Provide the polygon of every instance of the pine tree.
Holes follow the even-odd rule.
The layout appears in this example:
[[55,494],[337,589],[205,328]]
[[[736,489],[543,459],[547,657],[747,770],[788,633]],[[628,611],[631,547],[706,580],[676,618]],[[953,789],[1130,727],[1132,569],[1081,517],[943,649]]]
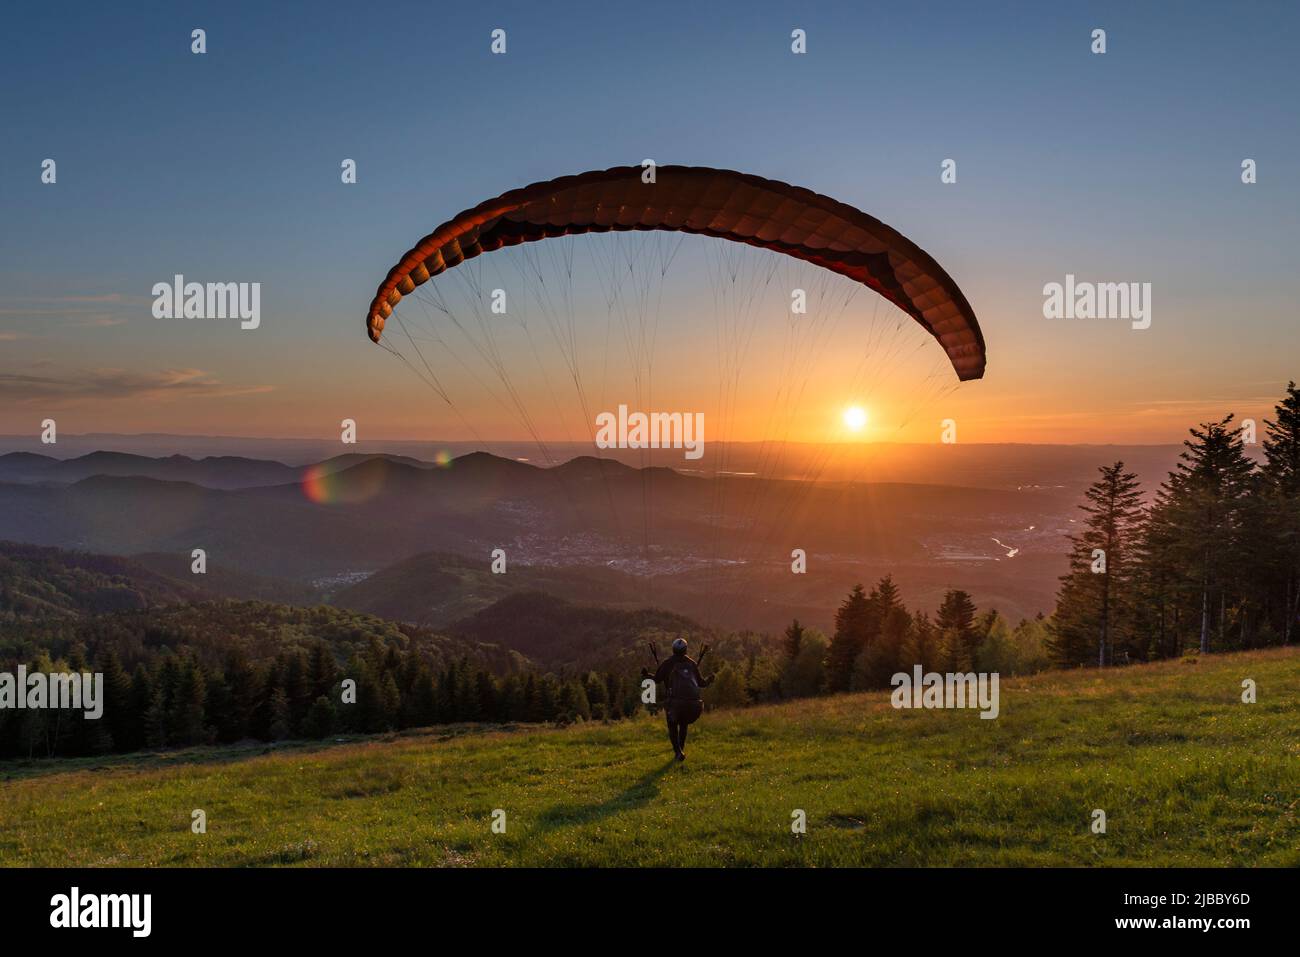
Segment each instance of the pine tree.
[[1011,630],[1006,620],[995,610],[991,610],[980,616],[977,626],[982,637],[972,663],[975,670],[985,673],[996,673],[1006,676],[1019,674]]
[[478,720],[487,721],[497,720],[498,714],[498,696],[496,684],[492,676],[486,671],[478,670],[475,677],[476,686],[475,693],[477,701]]
[[590,704],[581,683],[576,680],[569,680],[562,685],[559,692],[557,707],[558,712],[557,719],[565,723],[591,719]]
[[401,711],[401,696],[392,671],[386,671],[379,683],[378,719],[379,723],[375,731],[388,731],[396,728],[400,725]]
[[940,671],[950,673],[967,673],[973,669],[973,660],[970,643],[967,637],[957,627],[948,627],[941,631],[938,653]]
[[453,690],[456,722],[471,722],[480,720],[481,716],[476,675],[471,670],[467,659],[461,659],[456,672],[456,682]]
[[428,723],[423,720],[420,712],[422,707],[420,687],[423,678],[427,673],[423,664],[417,656],[408,654],[404,657],[397,681],[401,698],[400,723],[402,728],[418,727]]
[[412,712],[412,726],[424,727],[437,723],[439,710],[438,691],[437,679],[426,669],[421,669],[419,676],[412,694],[414,701]]
[[268,700],[268,712],[270,718],[268,728],[268,739],[274,741],[285,740],[291,736],[290,720],[290,709],[288,696],[282,688],[276,686],[272,691]]
[[[1140,657],[1145,660],[1177,657],[1183,653],[1185,622],[1184,607],[1195,594],[1195,583],[1185,574],[1175,548],[1177,531],[1173,521],[1175,490],[1167,484],[1158,489],[1141,527],[1135,549],[1136,561],[1134,580],[1135,602],[1130,643],[1140,647]],[[1054,620],[1048,630],[1055,634],[1056,625]]]
[[[249,732],[251,736],[260,740],[273,740],[271,726],[275,718],[272,709],[272,701],[275,691],[281,690],[282,672],[278,660],[272,662],[266,669],[256,688],[257,692],[250,721]],[[358,690],[358,708],[361,703],[361,694]]]
[[527,720],[527,701],[524,685],[517,674],[510,674],[503,680],[500,695],[501,716],[503,721],[516,722]]
[[939,636],[934,625],[925,613],[919,613],[913,617],[899,655],[899,669],[910,673],[915,665],[921,665],[924,673],[937,670],[940,664],[939,645]]
[[282,686],[288,700],[290,711],[290,726],[296,732],[300,727],[315,697],[310,671],[310,661],[305,652],[298,648],[283,654],[284,663],[282,667],[283,677]]
[[785,629],[783,641],[783,648],[786,658],[791,660],[797,658],[801,648],[805,630],[796,617],[789,626]]
[[181,667],[175,655],[167,655],[155,674],[155,700],[160,703],[163,709],[163,718],[165,726],[165,744],[155,746],[162,747],[173,745],[181,738],[181,716],[178,704],[178,690],[181,679]]
[[250,736],[259,694],[258,674],[242,651],[234,650],[227,657],[224,671],[226,688],[229,701],[229,710],[222,720],[221,733],[225,741],[237,741]]
[[877,584],[870,597],[877,629],[882,628],[888,616],[894,611],[903,609],[899,590],[893,581],[892,574],[886,574]]
[[1120,461],[1099,469],[1101,477],[1088,488],[1081,508],[1086,517],[1081,531],[1071,537],[1070,570],[1061,580],[1051,648],[1054,656],[1061,665],[1080,665],[1092,658],[1102,667],[1109,663],[1115,641],[1117,620],[1130,626],[1138,542],[1142,526],[1141,489],[1136,474],[1126,472]]
[[835,620],[836,628],[828,649],[826,669],[828,689],[833,692],[847,690],[851,687],[854,664],[866,645],[871,631],[873,609],[863,586],[857,583],[836,612]]
[[[976,608],[969,594],[962,590],[953,589],[946,592],[937,614],[935,624],[941,635],[941,644],[945,643],[947,632],[954,632],[959,640],[965,645],[964,655],[953,652],[957,659],[968,661],[973,657],[979,638],[974,623]],[[953,655],[949,655],[949,660],[954,660]]]
[[98,670],[103,674],[104,688],[103,715],[100,720],[106,725],[112,750],[127,750],[134,747],[133,715],[131,711],[132,681],[115,650],[109,648],[99,657]]
[[335,707],[326,695],[318,696],[308,711],[303,723],[303,733],[306,737],[314,739],[321,739],[332,733],[335,721]]
[[796,658],[787,660],[779,675],[779,690],[782,697],[793,699],[818,695],[826,690],[826,659],[830,643],[820,631],[808,628],[804,634],[799,654]]
[[[887,578],[882,583],[882,589],[875,595],[881,617],[878,634],[866,645],[855,663],[853,686],[854,690],[865,690],[889,687],[892,676],[899,670],[904,648],[912,622],[911,616],[898,600],[897,591],[892,588],[892,580]],[[887,582],[891,587],[887,592],[883,587]]]
[[611,717],[607,695],[607,684],[603,677],[595,672],[589,672],[584,680],[584,687],[591,710],[591,715],[594,720],[607,720]]
[[1251,546],[1243,532],[1244,506],[1255,485],[1254,466],[1245,455],[1239,430],[1231,426],[1234,416],[1230,414],[1218,422],[1203,423],[1199,429],[1193,429],[1173,475],[1165,485],[1175,560],[1196,584],[1199,601],[1199,646],[1201,653],[1209,653],[1215,618],[1222,638],[1231,580]]
[[620,674],[610,673],[606,675],[607,694],[612,717],[616,718],[630,717],[637,709],[639,705],[639,700],[635,692],[638,687],[635,683],[630,684],[627,678]]
[[166,697],[163,688],[155,686],[150,704],[144,715],[144,743],[147,748],[154,749],[165,748],[168,744],[168,711]]
[[1275,419],[1265,421],[1266,433],[1263,443],[1265,461],[1261,474],[1264,509],[1268,517],[1267,528],[1271,530],[1269,552],[1274,558],[1274,567],[1281,580],[1277,602],[1281,612],[1273,617],[1278,620],[1282,641],[1288,645],[1293,641],[1300,618],[1300,391],[1293,380],[1288,384],[1286,396],[1275,406]]
[[531,720],[539,722],[550,722],[555,720],[558,714],[558,703],[559,691],[556,680],[550,675],[544,675],[538,678],[535,707]]
[[127,750],[137,750],[141,748],[160,745],[150,745],[148,741],[147,716],[154,700],[154,693],[152,675],[142,662],[136,666],[131,685],[130,710],[131,717],[129,739],[119,744],[120,748]]
[[174,745],[193,745],[205,743],[207,738],[205,724],[206,684],[198,665],[193,659],[188,659],[182,667],[175,697],[173,726],[175,730]]
[[537,676],[530,672],[527,677],[523,691],[524,713],[522,720],[529,722],[541,722],[546,720]]
[[314,698],[322,696],[328,697],[338,679],[338,666],[333,653],[324,641],[316,641],[313,646],[310,655],[309,678],[311,692]]
[[362,733],[376,733],[389,729],[389,717],[386,713],[381,684],[369,661],[356,656],[346,674],[356,682],[355,704],[342,706],[341,713],[350,729]]

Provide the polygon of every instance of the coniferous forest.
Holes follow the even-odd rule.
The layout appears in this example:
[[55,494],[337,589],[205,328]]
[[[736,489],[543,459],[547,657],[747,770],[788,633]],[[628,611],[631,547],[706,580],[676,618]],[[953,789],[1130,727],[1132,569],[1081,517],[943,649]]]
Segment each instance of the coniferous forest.
[[[625,720],[644,707],[638,669],[644,649],[614,649],[602,665],[553,673],[506,649],[329,607],[298,608],[253,601],[195,602],[166,579],[139,581],[131,601],[101,583],[121,571],[119,559],[80,555],[55,561],[37,547],[17,546],[0,559],[0,670],[104,673],[103,719],[91,721],[71,710],[0,710],[0,758],[87,755],[212,744],[379,733],[440,724]],[[1293,381],[1264,423],[1237,423],[1231,414],[1191,429],[1177,466],[1150,495],[1121,461],[1102,466],[1085,495],[1054,614],[1011,623],[961,589],[950,589],[934,614],[911,610],[889,574],[869,589],[855,584],[839,607],[830,636],[794,620],[782,635],[721,634],[691,625],[689,638],[714,647],[705,669],[719,676],[705,696],[711,708],[889,687],[891,675],[919,664],[927,671],[1027,674],[1053,667],[1101,667],[1293,643],[1300,621],[1300,393]],[[619,624],[654,640],[666,645],[662,613],[646,610]],[[542,594],[511,596],[511,613],[527,615],[530,601],[562,624],[564,611]]]

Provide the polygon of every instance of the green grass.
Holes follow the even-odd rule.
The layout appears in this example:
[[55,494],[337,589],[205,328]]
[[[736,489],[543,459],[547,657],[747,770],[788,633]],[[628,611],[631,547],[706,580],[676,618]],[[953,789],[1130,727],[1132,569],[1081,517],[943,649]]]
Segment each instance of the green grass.
[[[95,761],[0,764],[0,851],[4,865],[703,865],[1143,865],[1182,866],[1300,865],[1300,649],[1283,649],[1097,672],[1051,673],[1001,684],[1001,718],[981,721],[976,711],[894,711],[885,694],[854,695],[707,715],[692,728],[688,762],[675,765],[658,719],[571,728],[488,731],[455,729],[322,746],[209,750]],[[1093,808],[1107,811],[1108,833],[1094,836],[1089,827]],[[1259,703],[1241,704],[1241,680],[1257,681]],[[207,811],[208,834],[190,833],[193,808]],[[807,835],[791,834],[791,811],[807,811]],[[506,835],[489,830],[495,808],[507,811]]]

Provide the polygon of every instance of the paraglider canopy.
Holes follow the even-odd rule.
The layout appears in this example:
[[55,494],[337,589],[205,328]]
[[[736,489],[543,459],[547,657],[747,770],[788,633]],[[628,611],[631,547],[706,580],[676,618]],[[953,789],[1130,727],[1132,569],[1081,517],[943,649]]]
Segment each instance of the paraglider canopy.
[[427,280],[485,252],[559,236],[602,232],[661,230],[701,234],[782,253],[860,282],[903,309],[941,344],[961,381],[982,378],[986,362],[984,338],[968,301],[951,277],[932,257],[894,229],[858,209],[801,187],[729,170],[671,165],[658,167],[652,182],[645,181],[643,167],[627,166],[563,177],[513,190],[459,214],[427,235],[400,259],[377,290],[366,319],[369,337],[379,343],[387,319],[401,299]]

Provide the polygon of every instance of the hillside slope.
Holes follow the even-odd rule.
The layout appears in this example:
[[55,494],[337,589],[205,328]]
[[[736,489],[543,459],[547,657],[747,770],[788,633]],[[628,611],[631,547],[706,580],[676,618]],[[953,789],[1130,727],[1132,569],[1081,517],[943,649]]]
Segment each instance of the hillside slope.
[[192,574],[192,560],[188,552],[138,554],[127,557],[0,541],[0,623],[36,618],[65,617],[140,610],[164,605],[224,599],[250,600],[306,606],[322,604],[320,593],[306,585],[241,573],[219,565],[200,575]]
[[571,601],[636,608],[646,604],[647,586],[633,577],[602,567],[531,566],[515,564],[508,575],[494,575],[486,558],[472,559],[452,554],[432,552],[416,555],[387,567],[332,596],[331,603],[336,606],[438,629],[482,610],[499,600],[519,591],[542,591]]
[[[694,727],[686,765],[671,763],[659,720],[503,733],[423,734],[316,749],[296,746],[264,757],[260,750],[186,753],[111,761],[0,766],[11,777],[0,790],[0,862],[9,865],[536,865],[540,866],[791,865],[1144,865],[1180,866],[1300,865],[1300,649],[1290,648],[1136,667],[1099,676],[1095,671],[1058,672],[1002,683],[1002,717],[988,722],[971,711],[895,712],[884,694],[854,695],[708,715]],[[208,834],[190,833],[190,811],[207,811]],[[1259,702],[1241,704],[1241,680],[1258,682]],[[490,833],[491,813],[500,807],[508,815],[505,835]],[[1089,832],[1094,808],[1107,811],[1107,833]],[[807,834],[790,833],[795,810],[807,812]]]
[[79,615],[132,610],[208,597],[200,587],[162,574],[131,559],[0,541],[0,623],[9,618],[50,617],[74,618]]
[[[311,589],[291,583],[245,575],[222,569],[211,575],[191,576],[187,556],[158,554],[127,558],[0,541],[0,666],[25,660],[44,650],[58,659],[79,645],[92,653],[111,647],[128,668],[156,653],[193,653],[204,665],[215,666],[237,647],[255,661],[273,658],[283,650],[323,640],[342,663],[374,640],[393,647],[417,649],[422,659],[440,668],[462,657],[499,675],[519,670],[529,664],[522,655],[492,642],[445,636],[417,626],[408,626],[360,612],[314,603]],[[240,600],[238,594],[266,595],[267,600]]]
[[698,633],[699,625],[683,616],[657,608],[627,610],[572,604],[560,598],[540,592],[520,592],[511,595],[445,628],[449,635],[476,643],[497,642],[549,667],[583,669],[622,666],[633,670],[633,661],[644,661],[644,644],[647,636],[661,637],[666,645],[673,636]]

